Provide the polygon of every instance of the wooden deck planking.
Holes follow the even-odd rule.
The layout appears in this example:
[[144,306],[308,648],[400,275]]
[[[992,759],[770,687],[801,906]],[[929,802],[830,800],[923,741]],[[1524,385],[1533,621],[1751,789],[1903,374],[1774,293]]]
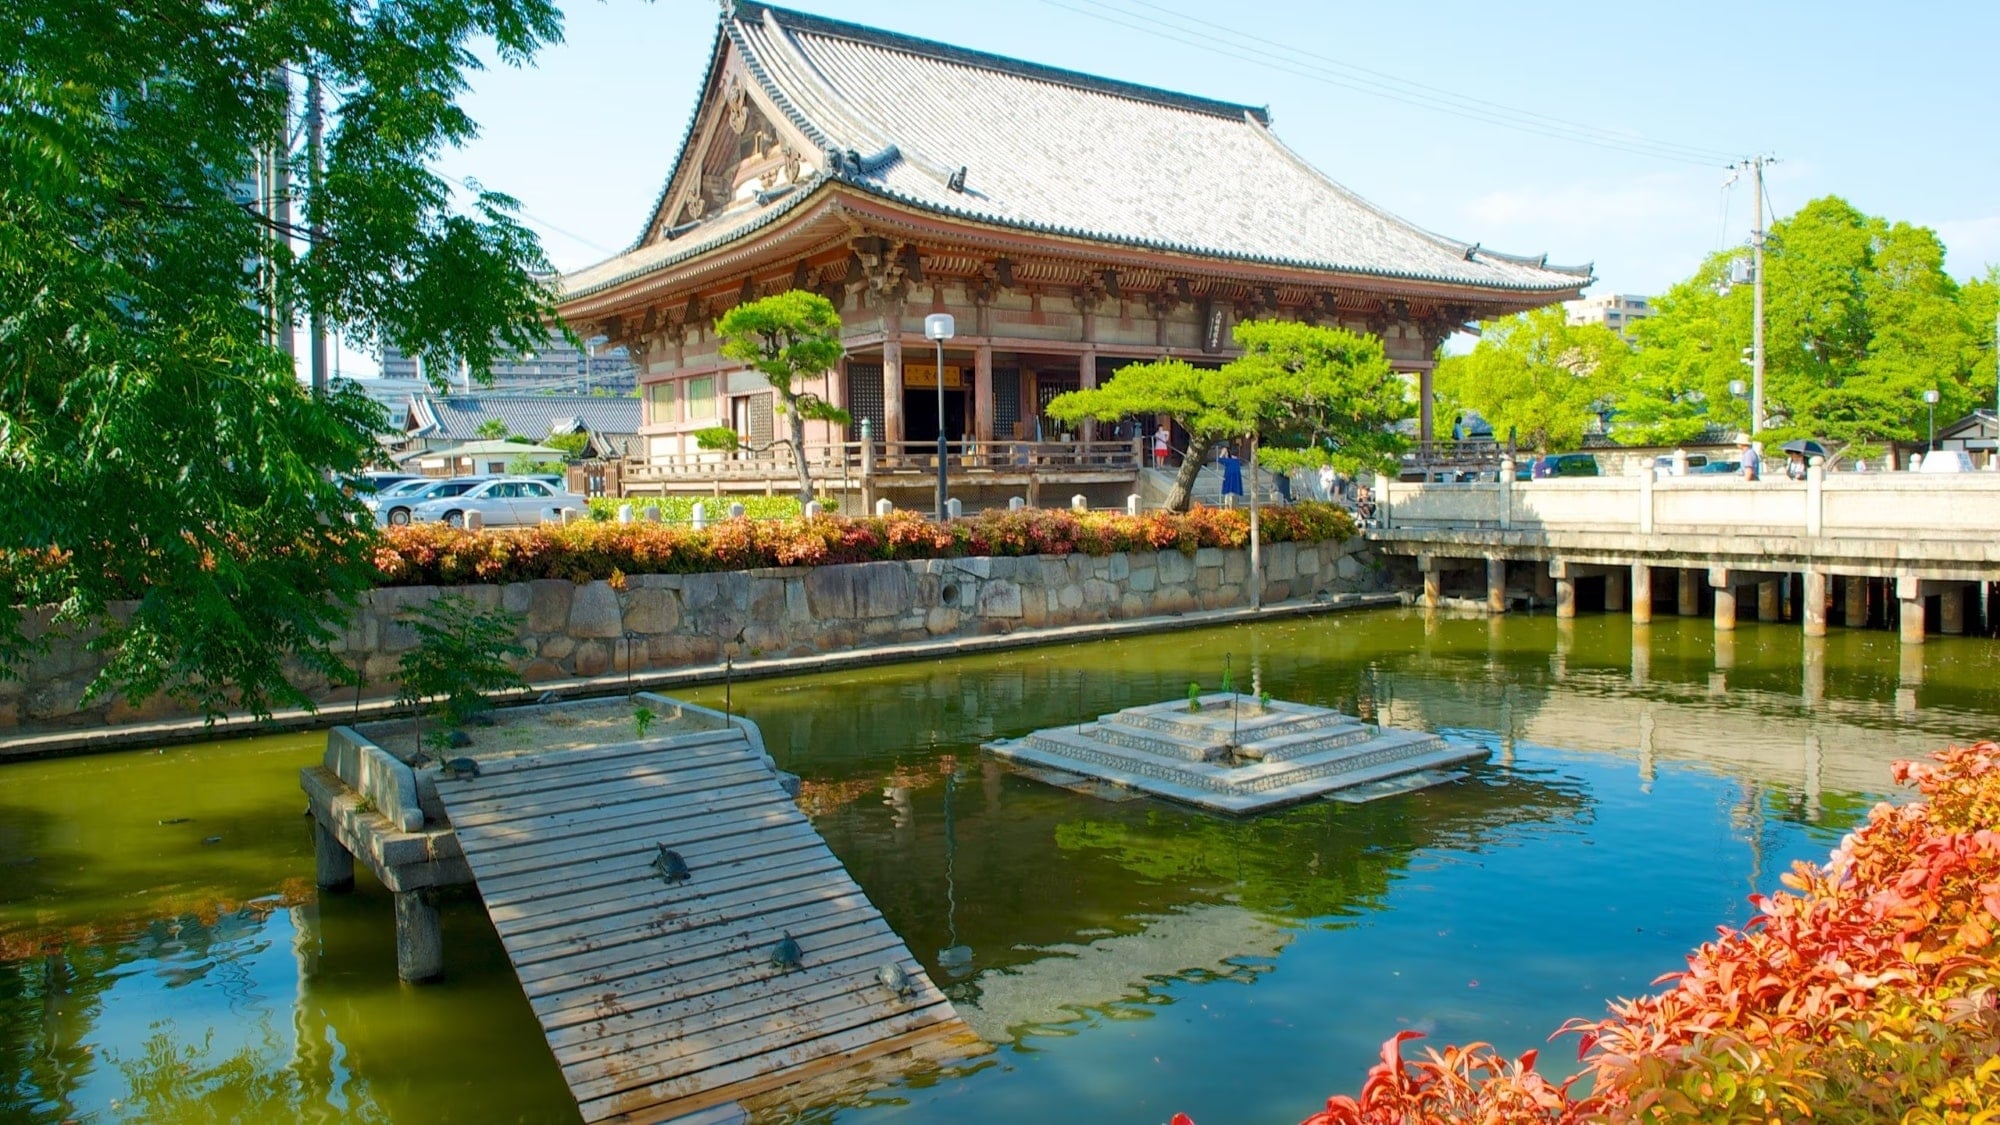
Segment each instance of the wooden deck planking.
[[[775,1098],[793,1081],[821,1082],[846,1071],[883,1081],[894,1062],[967,1055],[983,1048],[797,808],[745,733],[735,729],[506,760],[469,779],[442,779],[437,786],[496,928],[586,1120],[658,1121],[759,1094]],[[663,842],[686,859],[692,878],[670,885],[650,867]],[[784,973],[769,962],[769,950],[787,932],[803,946],[802,968]],[[893,962],[911,975],[912,992],[899,998],[879,982],[878,971]]]

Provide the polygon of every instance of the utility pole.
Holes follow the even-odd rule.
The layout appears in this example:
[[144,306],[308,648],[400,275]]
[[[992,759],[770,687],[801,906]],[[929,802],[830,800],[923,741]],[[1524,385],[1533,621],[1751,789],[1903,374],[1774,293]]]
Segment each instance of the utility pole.
[[[320,218],[323,208],[321,197],[323,176],[323,125],[320,82],[315,68],[308,70],[307,79],[308,204],[311,217],[307,248],[308,260],[316,262],[323,233]],[[316,397],[323,397],[328,391],[328,360],[327,339],[321,309],[315,300],[309,314],[311,388]]]
[[1765,316],[1764,251],[1765,247],[1764,186],[1764,171],[1767,164],[1775,162],[1775,158],[1761,154],[1730,166],[1737,170],[1747,164],[1753,174],[1753,229],[1751,233],[1753,288],[1753,312],[1751,430],[1753,434],[1760,432],[1765,425]]

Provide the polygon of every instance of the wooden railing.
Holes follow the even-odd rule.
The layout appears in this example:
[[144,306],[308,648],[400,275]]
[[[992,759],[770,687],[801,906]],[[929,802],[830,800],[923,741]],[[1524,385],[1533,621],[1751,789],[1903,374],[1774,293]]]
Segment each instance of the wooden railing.
[[1514,453],[1510,446],[1494,440],[1439,440],[1427,442],[1414,442],[1403,455],[1401,477],[1405,480],[1450,480],[1493,479],[1503,458]]
[[[1124,441],[951,441],[945,444],[948,472],[971,477],[1072,477],[1097,474],[1133,474],[1143,463],[1143,439]],[[686,482],[786,480],[796,477],[796,463],[790,446],[773,446],[762,450],[714,451],[660,455],[626,462],[622,475],[625,482]],[[936,442],[872,442],[815,443],[806,448],[807,466],[816,481],[830,488],[841,482],[933,474],[938,466]]]

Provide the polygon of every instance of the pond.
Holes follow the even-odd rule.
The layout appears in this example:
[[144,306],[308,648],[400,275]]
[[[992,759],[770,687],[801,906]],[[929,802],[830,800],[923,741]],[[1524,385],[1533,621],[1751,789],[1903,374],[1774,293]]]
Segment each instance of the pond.
[[[1948,637],[1905,651],[1891,633],[1844,630],[1817,641],[1786,625],[1745,625],[1719,649],[1706,621],[1667,619],[1636,630],[1625,617],[1459,619],[1392,609],[735,685],[727,704],[757,720],[778,763],[805,779],[801,801],[837,854],[995,1052],[846,1104],[800,1107],[804,1120],[849,1122],[1162,1121],[1181,1110],[1204,1122],[1298,1120],[1333,1092],[1352,1091],[1385,1037],[1407,1026],[1442,1042],[1489,1041],[1508,1053],[1539,1046],[1568,1017],[1600,1015],[1607,999],[1643,991],[1799,858],[1819,859],[1890,790],[1888,763],[2000,728],[1992,640]],[[0,1119],[28,1121],[574,1121],[576,1113],[477,899],[463,892],[444,900],[448,980],[416,990],[396,982],[390,896],[364,876],[354,895],[318,897],[297,769],[318,759],[322,737],[299,735],[15,765],[0,769]],[[1498,751],[1461,783],[1357,807],[1323,802],[1237,822],[1147,801],[1105,802],[1013,776],[980,759],[979,742],[1217,685],[1226,661],[1237,684],[1406,726],[1468,733]],[[1558,1070],[1575,1054],[1565,1039],[1544,1053]],[[687,696],[720,707],[720,687]]]

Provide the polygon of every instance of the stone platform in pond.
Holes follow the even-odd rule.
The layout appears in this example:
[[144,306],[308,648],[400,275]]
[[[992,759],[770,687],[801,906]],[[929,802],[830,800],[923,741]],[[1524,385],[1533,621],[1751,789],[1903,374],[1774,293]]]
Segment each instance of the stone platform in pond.
[[1244,814],[1351,790],[1382,796],[1463,776],[1449,767],[1486,757],[1486,748],[1421,732],[1380,727],[1327,708],[1221,693],[1200,696],[1198,711],[1183,700],[1124,709],[1090,723],[1044,729],[1019,738],[986,743],[984,749],[1034,776],[1057,782],[1090,779],[1221,812]]

